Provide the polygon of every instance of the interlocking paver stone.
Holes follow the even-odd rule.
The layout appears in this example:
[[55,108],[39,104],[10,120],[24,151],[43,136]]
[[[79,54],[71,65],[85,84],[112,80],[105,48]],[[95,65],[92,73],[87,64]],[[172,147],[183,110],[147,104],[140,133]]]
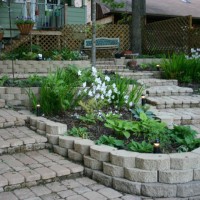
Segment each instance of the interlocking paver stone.
[[58,192],[63,191],[67,189],[65,185],[64,185],[59,182],[51,182],[53,183],[46,184],[46,188],[47,187],[54,192]]
[[18,198],[11,192],[4,192],[0,193],[0,200],[18,200]]
[[52,191],[45,186],[35,186],[29,189],[33,190],[31,191],[34,193],[38,196],[41,196],[46,194],[50,194],[51,192]]
[[56,177],[56,173],[48,168],[46,167],[40,167],[42,168],[38,168],[34,169],[36,172],[40,174],[42,179],[48,179]]
[[31,191],[31,190],[27,188],[22,188],[24,189],[18,189],[14,191],[14,193],[19,199],[23,199],[23,200],[33,197],[37,196]]
[[104,189],[100,189],[98,192],[103,195],[110,199],[112,199],[117,198],[122,196],[122,194],[113,189],[109,188],[102,188]]
[[76,193],[74,191],[70,190],[63,190],[65,191],[58,192],[58,195],[62,197],[63,198],[65,198],[76,195]]
[[3,175],[8,181],[9,185],[20,184],[18,183],[23,183],[25,179],[24,176],[23,177],[20,173],[14,172],[6,172],[8,173],[4,173]]
[[41,179],[41,175],[38,173],[37,173],[33,170],[29,170],[25,171],[20,171],[19,173],[25,177],[25,181],[28,182],[36,181]]
[[98,199],[99,200],[106,200],[107,198],[101,194],[97,192],[93,191],[89,192],[87,192],[83,194],[83,196],[90,200]]
[[2,176],[0,174],[0,187],[2,187],[8,185],[8,180]]

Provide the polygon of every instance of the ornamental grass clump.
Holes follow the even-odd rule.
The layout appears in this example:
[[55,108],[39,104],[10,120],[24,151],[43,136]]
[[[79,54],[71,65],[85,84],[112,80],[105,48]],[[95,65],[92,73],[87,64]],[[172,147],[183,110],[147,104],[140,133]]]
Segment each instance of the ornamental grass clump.
[[174,53],[173,55],[166,59],[163,59],[161,63],[161,67],[163,71],[163,77],[167,79],[176,79],[181,83],[199,83],[200,81],[200,61],[199,52],[195,52],[197,51],[194,49],[192,49],[192,51],[191,56],[185,56],[185,54],[176,54]]

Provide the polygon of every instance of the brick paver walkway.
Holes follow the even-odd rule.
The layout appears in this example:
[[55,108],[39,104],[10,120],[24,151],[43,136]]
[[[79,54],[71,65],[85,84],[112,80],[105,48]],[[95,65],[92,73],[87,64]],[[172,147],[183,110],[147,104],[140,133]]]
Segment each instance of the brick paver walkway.
[[15,191],[8,192],[4,192],[0,193],[0,200],[105,200],[109,199],[116,200],[140,200],[143,198],[132,195],[127,194],[123,194],[111,188],[106,187],[88,178],[85,177],[60,181],[57,181],[40,185],[18,189],[13,190]]

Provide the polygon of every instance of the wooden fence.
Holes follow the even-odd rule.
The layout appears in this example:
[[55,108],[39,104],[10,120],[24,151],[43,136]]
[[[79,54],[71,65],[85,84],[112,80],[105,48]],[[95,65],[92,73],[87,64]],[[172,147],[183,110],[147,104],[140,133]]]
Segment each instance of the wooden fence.
[[[157,54],[166,54],[176,52],[180,52],[189,53],[191,48],[200,48],[200,28],[192,28],[192,19],[191,15],[186,17],[180,17],[161,21],[148,24],[143,26],[142,33],[142,54],[154,55]],[[67,48],[71,50],[81,51],[83,46],[84,39],[92,38],[91,25],[66,25],[60,32],[56,31],[53,33],[46,34],[39,31],[39,33],[32,34],[31,39],[23,45],[25,46],[33,44],[37,44],[45,51]],[[122,25],[111,24],[105,25],[97,26],[97,33],[96,37],[120,38],[120,46],[119,51],[127,50],[131,48],[131,30],[129,25]],[[101,57],[108,58],[114,56],[108,50],[103,51],[97,51],[97,58]]]
[[188,53],[191,47],[190,39],[191,33],[192,16],[188,16],[186,17],[179,17],[167,20],[165,20],[148,24],[144,26],[143,31],[143,40],[142,44],[143,54],[165,54],[175,52],[183,52]]
[[[83,46],[84,39],[90,38],[91,40],[92,36],[92,29],[91,25],[68,25],[63,28],[62,32],[61,43],[62,48],[66,47],[72,50],[81,50]],[[119,50],[121,51],[125,50],[130,49],[130,30],[128,25],[120,25],[108,24],[110,25],[105,25],[97,26],[97,30],[96,35],[97,39],[98,37],[119,38],[120,40],[120,45]],[[109,51],[103,50],[105,51],[97,51],[97,57],[108,57],[112,56]]]

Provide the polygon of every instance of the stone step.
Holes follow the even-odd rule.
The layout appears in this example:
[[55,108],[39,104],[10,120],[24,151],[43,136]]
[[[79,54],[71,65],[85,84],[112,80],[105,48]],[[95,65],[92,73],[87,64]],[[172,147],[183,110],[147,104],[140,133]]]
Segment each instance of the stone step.
[[[170,127],[174,125],[192,125],[198,127],[196,128],[200,128],[200,108],[182,108],[158,109],[154,108],[156,107],[151,106],[150,110],[162,121],[166,122]],[[199,132],[200,134],[200,131]]]
[[42,184],[49,182],[66,178],[77,177],[81,176],[83,173],[83,167],[77,164],[71,162],[67,160],[63,157],[57,154],[49,152],[48,150],[40,150],[36,151],[31,151],[24,153],[17,153],[13,155],[0,155],[0,182],[1,192],[13,190],[17,188],[22,188],[28,186]]
[[99,70],[103,70],[107,69],[108,70],[116,70],[114,71],[126,69],[126,65],[114,65],[116,64],[110,65],[103,65],[105,64],[99,65],[100,64],[96,65],[96,68]]
[[18,152],[23,152],[41,149],[44,149],[46,145],[47,139],[46,137],[40,135],[35,132],[24,126],[23,127],[19,127],[11,128],[0,129],[0,154],[12,154]]
[[170,108],[200,108],[200,95],[193,95],[191,96],[173,96],[167,97],[169,96],[155,97],[147,97],[146,99],[147,103],[152,105],[157,106],[155,107],[159,109]]
[[128,71],[130,72],[119,72],[118,74],[125,77],[135,80],[144,79],[149,79],[154,77],[154,73],[152,72],[134,72]]
[[164,96],[185,96],[192,95],[193,91],[193,89],[191,88],[175,86],[175,85],[173,86],[153,86],[149,88],[148,88],[145,90],[146,96],[152,97],[157,96],[161,97]]
[[25,125],[25,121],[27,117],[26,116],[19,113],[13,110],[8,109],[4,108],[1,108],[0,111],[0,128],[5,128],[15,126],[21,126]]
[[96,65],[103,65],[101,64],[106,65],[115,65],[114,59],[110,60],[98,60],[96,61]]
[[4,108],[5,106],[5,100],[4,99],[0,99],[0,108]]
[[137,82],[146,86],[146,87],[161,86],[171,86],[176,85],[176,86],[178,85],[178,81],[176,80],[167,80],[163,79],[151,78],[146,79],[142,78],[141,79],[137,81]]

